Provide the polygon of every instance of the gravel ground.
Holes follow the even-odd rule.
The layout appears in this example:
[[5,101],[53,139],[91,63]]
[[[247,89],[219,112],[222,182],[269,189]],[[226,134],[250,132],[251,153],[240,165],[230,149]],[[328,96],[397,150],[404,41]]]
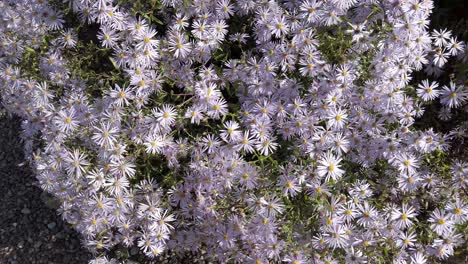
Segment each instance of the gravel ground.
[[78,234],[67,224],[62,221],[53,207],[53,200],[36,185],[37,181],[27,166],[18,166],[23,162],[22,145],[18,136],[20,124],[18,119],[4,116],[0,112],[0,246],[0,264],[30,264],[39,263],[55,264],[86,264],[91,257],[85,249],[81,248]]

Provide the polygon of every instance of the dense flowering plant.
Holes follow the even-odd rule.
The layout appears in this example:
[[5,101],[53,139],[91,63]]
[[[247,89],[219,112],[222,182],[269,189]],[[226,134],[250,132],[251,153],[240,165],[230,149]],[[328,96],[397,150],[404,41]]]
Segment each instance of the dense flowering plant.
[[468,215],[468,164],[463,148],[466,139],[468,90],[465,82],[468,48],[449,29],[429,29],[433,0],[190,0],[131,1],[119,0],[5,0],[0,2],[0,96],[2,105],[8,112],[21,116],[25,151],[42,189],[60,199],[59,214],[82,235],[84,245],[97,256],[91,263],[124,263],[129,256],[119,252],[136,248],[147,258],[160,258],[163,253],[180,259],[201,258],[217,263],[431,263],[445,260],[465,244]]

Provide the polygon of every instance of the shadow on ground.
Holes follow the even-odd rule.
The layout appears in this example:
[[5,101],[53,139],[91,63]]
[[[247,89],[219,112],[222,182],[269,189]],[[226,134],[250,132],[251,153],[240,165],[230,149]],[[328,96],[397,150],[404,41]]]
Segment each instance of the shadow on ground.
[[39,187],[35,186],[37,181],[27,166],[18,166],[25,160],[22,151],[22,144],[19,138],[20,123],[18,119],[4,116],[0,112],[0,264],[35,264],[56,264],[86,264],[91,257],[85,249],[81,248],[77,233],[73,231],[69,225],[65,224],[57,214],[55,209],[48,207],[45,202],[48,196]]

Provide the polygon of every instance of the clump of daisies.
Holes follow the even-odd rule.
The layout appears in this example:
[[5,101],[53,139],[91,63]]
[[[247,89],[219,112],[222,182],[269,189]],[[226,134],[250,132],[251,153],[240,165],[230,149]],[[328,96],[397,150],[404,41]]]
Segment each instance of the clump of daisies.
[[[215,0],[178,1],[164,0],[142,6],[139,12],[131,1],[95,0],[64,0],[65,6],[23,0],[1,2],[0,47],[0,97],[3,108],[22,118],[24,148],[41,187],[62,202],[58,213],[82,235],[84,246],[97,256],[91,263],[124,262],[119,258],[111,260],[105,255],[120,247],[135,248],[148,258],[159,258],[166,252],[174,258],[203,257],[213,262],[258,263],[278,262],[295,263],[428,263],[446,259],[465,243],[463,233],[468,217],[467,193],[468,162],[451,156],[454,144],[465,144],[467,122],[463,120],[468,100],[466,83],[456,78],[439,78],[446,71],[455,71],[448,64],[468,62],[465,44],[447,29],[428,31],[429,17],[434,7],[432,0],[372,1],[340,0],[315,1]],[[113,66],[94,83],[75,64],[84,50],[91,45],[79,30],[98,28],[91,41],[95,41],[94,56]],[[448,131],[420,125],[428,117],[455,123]],[[340,54],[334,57],[322,48],[339,41],[345,45],[335,52]],[[433,157],[445,157],[446,164],[432,164]],[[426,77],[417,80],[415,72]]]

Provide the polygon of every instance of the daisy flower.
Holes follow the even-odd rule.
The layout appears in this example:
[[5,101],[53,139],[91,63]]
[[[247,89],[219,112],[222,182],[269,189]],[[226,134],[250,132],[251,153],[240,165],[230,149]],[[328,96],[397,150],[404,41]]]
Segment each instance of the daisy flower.
[[171,222],[173,222],[176,220],[172,214],[170,214],[168,210],[159,210],[155,215],[153,220],[154,222],[151,227],[153,227],[150,229],[154,229],[162,232],[167,233],[175,227],[171,225]]
[[454,202],[449,203],[447,207],[447,210],[451,216],[451,218],[454,222],[455,223],[460,223],[460,224],[468,220],[468,206],[464,205],[462,201],[463,200],[461,200],[457,198]]
[[169,127],[173,125],[174,124],[177,113],[174,107],[166,104],[162,106],[162,108],[153,109],[152,112],[155,117],[156,117],[157,121],[161,126],[165,127]]
[[123,86],[121,87],[117,84],[115,84],[115,88],[111,90],[110,89],[109,96],[114,99],[114,104],[115,104],[120,107],[129,105],[130,104],[129,100],[133,99],[133,95],[132,90],[130,87]]
[[345,122],[344,122],[348,116],[345,110],[341,110],[340,108],[333,107],[332,109],[331,107],[327,115],[327,126],[333,129],[339,130],[343,128],[345,124]]
[[272,153],[277,149],[278,145],[279,144],[274,141],[274,138],[271,139],[267,137],[261,139],[260,140],[255,146],[256,149],[262,154],[266,156],[267,156]]
[[184,116],[184,118],[190,118],[190,122],[193,124],[195,124],[199,125],[200,123],[204,118],[203,112],[201,108],[202,107],[192,106],[186,112]]
[[130,183],[126,177],[111,177],[106,180],[106,181],[104,185],[106,191],[112,195],[120,195],[125,191],[123,190],[127,190],[130,185]]
[[55,124],[59,129],[65,133],[69,133],[73,131],[78,128],[79,124],[76,114],[75,110],[72,108],[71,109],[65,110],[60,110],[57,114],[57,116],[53,119]]
[[199,39],[205,39],[208,35],[208,27],[205,20],[197,20],[193,22],[192,26],[193,30],[191,31],[194,37],[198,38]]
[[451,37],[451,31],[446,29],[436,30],[434,28],[434,30],[432,34],[432,39],[434,40],[434,44],[438,47],[447,46],[448,42],[448,41]]
[[283,196],[289,196],[294,197],[300,190],[301,189],[300,186],[297,181],[297,178],[294,177],[289,175],[282,175],[280,178],[279,187],[282,188],[283,192]]
[[72,152],[68,152],[68,154],[64,159],[68,164],[66,167],[67,172],[72,175],[74,175],[80,178],[82,174],[86,172],[86,167],[90,165],[91,165],[86,159],[86,155],[82,153],[77,149],[76,149]]
[[143,143],[146,148],[146,152],[150,154],[158,154],[162,153],[162,149],[167,145],[167,141],[166,140],[163,136],[157,135],[151,134],[153,135],[150,135],[145,138],[145,142]]
[[351,246],[351,247],[346,249],[345,251],[346,251],[345,263],[350,264],[360,264],[367,263],[367,257],[362,255],[364,254],[358,249],[353,249],[355,248]]
[[188,19],[189,19],[185,14],[177,13],[176,12],[175,19],[175,23],[174,28],[177,30],[181,30],[187,28],[189,26]]
[[126,29],[130,31],[132,35],[139,35],[144,33],[148,28],[148,24],[146,20],[147,19],[137,18],[133,18],[127,23],[126,28]]
[[363,204],[358,204],[359,214],[360,217],[357,222],[360,226],[366,227],[372,224],[375,220],[378,215],[378,211],[371,205],[366,201],[365,200]]
[[322,13],[320,6],[321,8],[322,3],[321,1],[313,0],[307,0],[303,2],[302,2],[300,6],[300,12],[302,13],[302,17],[307,19],[308,22],[315,23],[319,22],[322,18],[323,12]]
[[392,220],[395,221],[395,226],[398,228],[404,228],[408,227],[412,225],[411,218],[414,218],[416,215],[414,208],[411,207],[404,203],[403,202],[402,209],[400,210],[395,208],[392,210],[391,217]]
[[149,234],[145,232],[144,231],[140,237],[137,242],[137,245],[145,254],[153,256],[152,251],[157,248],[158,248],[159,243],[157,243],[153,237]]
[[464,86],[457,86],[454,82],[450,82],[449,86],[444,85],[442,88],[442,95],[440,101],[442,104],[450,108],[456,108],[463,104],[467,101],[468,93],[466,90],[465,92]]
[[214,119],[218,119],[224,116],[228,113],[228,108],[227,103],[225,99],[221,97],[209,102],[209,109],[206,113],[208,116]]
[[234,7],[230,2],[230,0],[219,0],[216,5],[216,14],[220,17],[218,18],[226,19],[233,15],[234,15]]
[[57,30],[63,28],[65,21],[63,18],[63,13],[60,11],[56,11],[52,9],[49,9],[50,15],[48,16],[46,16],[47,12],[42,12],[43,18],[47,25],[48,23],[49,28],[53,30]]
[[126,160],[127,159],[121,159],[117,160],[112,160],[110,164],[110,172],[116,176],[132,178],[135,174],[136,170],[135,169],[136,166],[132,163],[131,162]]
[[112,126],[113,125],[109,122],[100,122],[99,126],[95,127],[96,131],[93,135],[92,138],[96,143],[102,147],[107,147],[112,146],[115,141],[116,143],[116,137],[115,137],[118,132],[118,129]]
[[225,141],[231,143],[235,142],[239,140],[242,134],[242,132],[238,130],[240,128],[239,124],[235,121],[228,121],[224,124],[224,128],[226,129],[219,131],[221,132],[220,137]]
[[455,37],[451,37],[448,45],[449,53],[453,56],[455,56],[464,51],[465,47],[465,43],[461,41],[457,41],[457,38]]
[[452,118],[452,113],[449,107],[442,107],[439,111],[437,116],[440,120],[447,121]]
[[337,14],[336,9],[331,9],[326,13],[323,15],[324,19],[323,20],[325,25],[328,26],[335,25],[341,22],[341,19],[339,15]]
[[102,169],[93,169],[93,170],[89,172],[86,175],[87,180],[88,178],[88,183],[92,185],[96,190],[99,190],[105,183],[105,177],[104,173]]
[[398,170],[402,173],[413,174],[415,173],[417,168],[419,168],[419,162],[417,158],[413,155],[408,153],[400,153],[398,154],[397,154],[393,162],[395,166],[397,166]]
[[169,39],[168,44],[169,45],[168,50],[174,53],[174,57],[177,58],[184,58],[188,56],[192,49],[192,44],[188,41],[186,36],[178,31],[174,31],[176,32],[171,32]]
[[292,264],[305,264],[309,262],[305,259],[305,258],[301,252],[296,251],[286,256],[283,260],[283,262],[289,263]]
[[319,72],[320,66],[321,61],[318,61],[312,58],[304,58],[299,61],[299,65],[301,66],[299,70],[302,76],[308,76],[312,77],[316,76]]
[[76,46],[77,42],[77,36],[71,29],[67,29],[67,30],[61,32],[62,37],[61,35],[60,41],[65,48],[73,48]]
[[278,38],[282,36],[287,34],[289,31],[289,26],[286,21],[283,15],[278,17],[275,17],[272,22],[271,30],[271,34]]
[[209,154],[214,152],[221,144],[220,140],[216,136],[212,134],[207,134],[202,140],[203,147],[203,151],[205,151]]
[[156,30],[151,28],[148,28],[144,30],[138,35],[137,34],[136,40],[140,42],[135,46],[138,50],[152,50],[158,47],[159,41],[153,38],[156,36],[157,32]]
[[[45,82],[40,82],[35,85],[34,95],[35,101],[39,104],[45,105],[48,104],[50,99],[54,98],[54,95],[52,90],[48,88],[48,84]],[[7,71],[8,73],[8,68]]]
[[343,83],[347,83],[350,82],[355,78],[354,75],[353,71],[351,69],[350,65],[345,64],[338,67],[337,72],[337,80]]
[[446,50],[445,49],[437,48],[434,50],[433,61],[434,65],[435,65],[440,68],[444,66],[447,62],[450,55],[450,53],[446,52]]
[[345,31],[346,33],[351,34],[352,34],[352,41],[355,42],[359,42],[361,39],[369,36],[369,32],[365,30],[365,26],[366,22],[363,23],[354,25],[355,24],[348,23],[349,26],[351,26],[351,29]]
[[411,255],[410,262],[411,260],[410,264],[425,264],[427,263],[427,259],[425,255],[422,255],[424,254],[420,252],[416,252],[412,257]]
[[278,214],[282,214],[285,209],[285,205],[281,202],[281,198],[274,195],[267,195],[260,198],[260,202],[263,206],[259,209],[259,213],[265,213],[269,216],[275,217]]
[[346,153],[348,152],[350,143],[346,136],[341,133],[338,133],[334,135],[332,139],[332,147],[331,145],[332,150],[339,154],[340,156],[342,153]]
[[228,26],[224,20],[218,20],[214,22],[213,23],[211,26],[213,28],[215,37],[218,42],[220,42],[225,39],[224,38],[225,36],[228,32],[227,28]]
[[235,244],[236,238],[236,234],[234,233],[232,228],[227,227],[223,226],[223,227],[218,230],[217,229],[216,235],[218,242],[219,246],[223,249],[226,249],[233,248]]
[[343,225],[337,224],[336,224],[326,228],[325,240],[329,246],[330,245],[333,249],[338,248],[343,248],[347,246],[348,246],[348,235],[346,234],[346,230]]
[[337,214],[346,222],[351,222],[357,216],[358,212],[355,204],[351,202],[347,202],[346,204],[340,206],[337,210]]
[[245,188],[249,190],[255,188],[257,185],[257,174],[255,168],[252,168],[248,166],[246,166],[241,172],[239,176],[239,184]]
[[341,169],[339,165],[341,158],[337,158],[330,152],[329,152],[321,158],[318,162],[321,165],[318,165],[317,169],[317,173],[320,177],[324,177],[325,175],[325,179],[327,182],[331,178],[335,181],[340,178],[341,178],[345,171]]
[[249,154],[249,153],[253,153],[255,149],[254,148],[253,146],[255,142],[255,138],[251,135],[249,130],[245,131],[234,148],[239,151],[244,151]]
[[236,34],[232,34],[229,38],[230,41],[234,42],[238,42],[242,44],[245,44],[247,41],[247,37],[248,39],[249,35],[244,33],[234,33]]
[[400,248],[405,248],[414,246],[416,241],[416,235],[412,232],[400,232],[396,241],[396,246]]
[[118,39],[119,41],[119,36],[118,36],[116,31],[113,29],[105,25],[106,26],[101,27],[101,29],[98,35],[97,36],[100,41],[101,41],[101,45],[105,47],[106,48],[112,48],[115,46],[116,46]]
[[448,214],[446,214],[444,210],[440,210],[436,208],[431,215],[430,219],[428,221],[433,224],[431,224],[430,228],[438,234],[438,235],[445,236],[451,232],[453,228],[453,223],[451,219]]
[[431,82],[430,84],[428,80],[423,80],[421,84],[418,85],[417,94],[423,101],[429,101],[433,100],[439,96],[441,92],[437,89],[438,87],[438,83],[436,82]]
[[408,192],[415,191],[420,185],[422,180],[419,174],[415,173],[413,174],[402,174],[398,176],[397,180],[398,184],[398,188],[404,192]]

